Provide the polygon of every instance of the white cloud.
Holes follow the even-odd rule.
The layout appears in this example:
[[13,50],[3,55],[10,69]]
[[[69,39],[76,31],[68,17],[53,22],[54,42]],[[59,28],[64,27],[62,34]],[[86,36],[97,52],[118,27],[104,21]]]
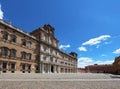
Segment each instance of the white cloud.
[[80,57],[78,60],[79,63],[81,61],[86,62],[92,62],[93,60],[91,58],[87,57]]
[[82,57],[78,58],[78,67],[83,68],[86,66],[96,64],[111,64],[115,61],[113,60],[98,61],[95,61],[91,58],[87,57]]
[[82,47],[77,48],[81,51],[85,51],[83,52],[87,51],[86,47],[80,46]]
[[0,19],[3,19],[3,12],[1,8],[1,3],[0,5]]
[[100,56],[105,57],[108,55],[103,54]]
[[70,47],[69,43],[68,45],[60,45],[59,48],[62,49],[66,50],[66,48],[70,48]]
[[116,54],[120,54],[120,48],[118,49],[117,49],[112,53]]
[[107,45],[112,43],[111,40],[110,42],[107,42],[103,43]]
[[109,35],[101,35],[101,36],[94,38],[91,39],[81,44],[84,45],[96,45],[100,43],[102,43],[100,42],[106,40],[112,36]]
[[91,58],[87,57],[81,57],[79,58],[78,59],[78,67],[84,68],[84,67],[93,63],[93,60]]
[[96,48],[99,48],[100,46],[101,45],[97,45]]

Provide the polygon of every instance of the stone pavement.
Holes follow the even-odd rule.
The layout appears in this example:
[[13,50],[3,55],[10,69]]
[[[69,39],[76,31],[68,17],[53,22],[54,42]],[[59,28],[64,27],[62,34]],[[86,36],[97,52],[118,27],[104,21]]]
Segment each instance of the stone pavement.
[[120,75],[103,74],[98,74],[86,73],[75,73],[70,74],[4,74],[0,75],[0,89],[119,89],[120,87],[120,79],[119,77]]

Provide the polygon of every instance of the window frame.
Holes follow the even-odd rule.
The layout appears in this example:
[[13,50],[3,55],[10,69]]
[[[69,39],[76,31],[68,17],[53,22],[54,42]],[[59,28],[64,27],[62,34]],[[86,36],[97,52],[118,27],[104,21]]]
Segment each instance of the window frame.
[[8,56],[8,51],[10,50],[6,47],[1,47],[1,55],[4,56]]
[[16,35],[12,35],[11,38],[11,42],[17,43],[16,42],[17,40],[17,36]]
[[16,57],[16,50],[15,49],[11,49],[10,52],[10,57]]
[[22,39],[22,46],[26,46],[26,42],[27,43],[25,39]]
[[8,37],[9,33],[5,31],[3,33],[3,38],[4,40],[8,40]]
[[26,52],[21,52],[21,57],[22,59],[26,59]]

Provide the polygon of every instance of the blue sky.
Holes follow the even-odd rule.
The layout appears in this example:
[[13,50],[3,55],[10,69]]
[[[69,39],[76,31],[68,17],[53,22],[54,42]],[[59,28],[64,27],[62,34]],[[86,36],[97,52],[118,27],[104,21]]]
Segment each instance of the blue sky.
[[51,24],[55,29],[55,35],[59,40],[59,45],[60,49],[65,51],[66,52],[70,53],[68,52],[74,51],[78,53],[78,67],[83,67],[87,65],[96,64],[94,63],[103,64],[108,64],[112,63],[115,57],[120,55],[120,4],[119,6],[120,2],[119,0],[0,0],[1,7],[0,8],[0,18],[6,21],[10,22],[15,26],[22,29],[27,32],[30,32],[35,29],[39,27],[41,27],[45,24]]

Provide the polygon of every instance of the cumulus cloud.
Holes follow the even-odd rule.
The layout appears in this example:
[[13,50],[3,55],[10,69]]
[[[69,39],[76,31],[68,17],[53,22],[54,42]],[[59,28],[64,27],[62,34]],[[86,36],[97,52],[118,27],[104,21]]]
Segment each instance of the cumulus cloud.
[[111,64],[115,61],[113,60],[98,61],[95,61],[91,58],[87,57],[82,57],[78,58],[78,67],[83,68],[86,66],[96,64]]
[[1,8],[1,3],[0,5],[0,19],[3,19],[3,12]]
[[69,43],[68,45],[60,45],[59,48],[62,49],[67,50],[65,49],[70,48],[70,47]]
[[115,54],[120,54],[120,48],[118,49],[117,49],[114,51],[112,52]]
[[101,35],[101,36],[94,38],[91,39],[81,44],[84,45],[96,45],[100,43],[105,40],[106,40],[112,36],[109,35]]
[[82,46],[78,48],[80,52],[81,51],[85,51],[83,52],[87,51],[86,47],[84,47]]

